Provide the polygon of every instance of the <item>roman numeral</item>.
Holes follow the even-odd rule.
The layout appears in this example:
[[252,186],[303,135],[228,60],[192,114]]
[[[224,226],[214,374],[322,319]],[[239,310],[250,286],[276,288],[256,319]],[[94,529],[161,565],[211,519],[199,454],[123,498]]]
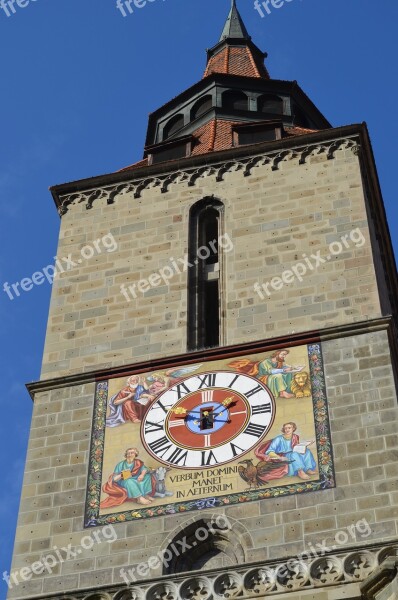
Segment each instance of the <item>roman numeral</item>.
[[176,448],[167,460],[169,462],[176,465],[180,464],[182,462],[183,466],[185,466],[188,453],[188,451],[183,452],[185,451],[184,450],[180,448]]
[[150,433],[155,432],[153,431],[163,430],[164,423],[155,423],[148,421],[146,421],[145,426],[145,433]]
[[208,403],[213,401],[213,394],[214,390],[206,390],[201,392],[201,402],[204,403]]
[[166,436],[162,437],[157,440],[148,444],[151,449],[154,453],[160,455],[158,456],[163,457],[166,452],[174,445],[170,443],[170,442]]
[[199,390],[203,387],[215,387],[216,383],[216,374],[211,373],[213,374],[207,374],[202,377],[198,376],[201,383],[200,384],[198,388]]
[[[231,442],[230,443],[231,449],[234,457],[238,456],[239,454],[243,452],[243,449],[235,445]],[[237,452],[238,449],[241,452]]]
[[174,421],[169,421],[168,427],[171,429],[172,428],[178,427],[184,425],[185,425],[185,421],[181,419],[182,420]]
[[245,393],[246,398],[249,398],[254,395],[262,391],[263,389],[259,384],[258,386],[249,391],[250,392]]
[[157,407],[155,406],[158,406],[167,414],[170,409],[173,406],[171,405],[164,406],[160,400],[159,399],[151,410],[154,410],[152,409]]
[[251,423],[249,423],[249,424],[245,430],[244,433],[254,436],[258,438],[263,434],[266,429],[266,426],[259,425]]
[[[188,387],[183,383],[176,385],[176,390],[178,398],[179,401],[184,395],[185,395],[191,392],[192,391],[188,389]],[[180,391],[183,390],[185,391]]]
[[252,407],[252,413],[253,415],[265,413],[271,413],[271,405],[270,403],[262,405]]
[[237,374],[229,385],[228,387],[231,388],[232,388],[232,387],[236,381],[240,376],[239,373],[238,376]]
[[213,465],[217,464],[217,460],[213,452],[211,451],[202,451],[201,464],[201,466],[206,466]]

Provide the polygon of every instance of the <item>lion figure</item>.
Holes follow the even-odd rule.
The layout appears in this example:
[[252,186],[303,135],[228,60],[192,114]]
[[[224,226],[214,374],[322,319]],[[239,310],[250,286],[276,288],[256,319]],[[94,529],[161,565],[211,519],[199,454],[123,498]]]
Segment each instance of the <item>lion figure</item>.
[[293,380],[291,385],[291,389],[296,398],[310,397],[312,393],[309,375],[307,372],[299,372],[294,374]]

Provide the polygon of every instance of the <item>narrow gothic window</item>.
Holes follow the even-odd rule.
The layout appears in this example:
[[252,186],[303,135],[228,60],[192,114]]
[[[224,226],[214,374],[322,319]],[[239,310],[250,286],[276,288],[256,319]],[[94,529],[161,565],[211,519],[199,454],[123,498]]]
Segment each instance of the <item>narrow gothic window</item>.
[[219,346],[221,337],[221,303],[220,299],[221,291],[220,279],[221,273],[221,256],[219,250],[219,242],[221,234],[221,221],[223,206],[221,202],[213,198],[207,198],[198,202],[191,208],[189,230],[189,261],[191,265],[188,276],[188,350],[194,350]]

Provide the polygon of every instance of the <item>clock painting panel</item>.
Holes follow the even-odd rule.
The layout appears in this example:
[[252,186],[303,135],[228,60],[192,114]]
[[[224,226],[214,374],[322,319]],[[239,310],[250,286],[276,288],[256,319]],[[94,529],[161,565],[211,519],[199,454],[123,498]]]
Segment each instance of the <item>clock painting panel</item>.
[[297,494],[334,487],[334,477],[321,349],[320,343],[242,356],[175,366],[113,379],[98,383],[96,389],[85,523],[86,527],[239,503],[284,495]]

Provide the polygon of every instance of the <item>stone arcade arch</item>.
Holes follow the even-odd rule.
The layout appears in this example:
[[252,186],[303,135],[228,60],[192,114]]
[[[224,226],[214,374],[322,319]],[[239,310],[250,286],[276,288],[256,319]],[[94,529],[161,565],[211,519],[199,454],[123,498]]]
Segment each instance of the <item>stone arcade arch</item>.
[[244,92],[237,90],[228,90],[223,93],[222,98],[222,106],[227,109],[232,110],[248,110],[249,106],[248,105],[248,96]]
[[171,137],[184,126],[184,114],[178,114],[173,117],[168,121],[164,127],[163,132],[163,140],[167,140]]
[[284,103],[282,98],[276,95],[272,94],[264,94],[258,98],[258,111],[260,112],[274,114],[278,114],[282,115],[284,112]]

